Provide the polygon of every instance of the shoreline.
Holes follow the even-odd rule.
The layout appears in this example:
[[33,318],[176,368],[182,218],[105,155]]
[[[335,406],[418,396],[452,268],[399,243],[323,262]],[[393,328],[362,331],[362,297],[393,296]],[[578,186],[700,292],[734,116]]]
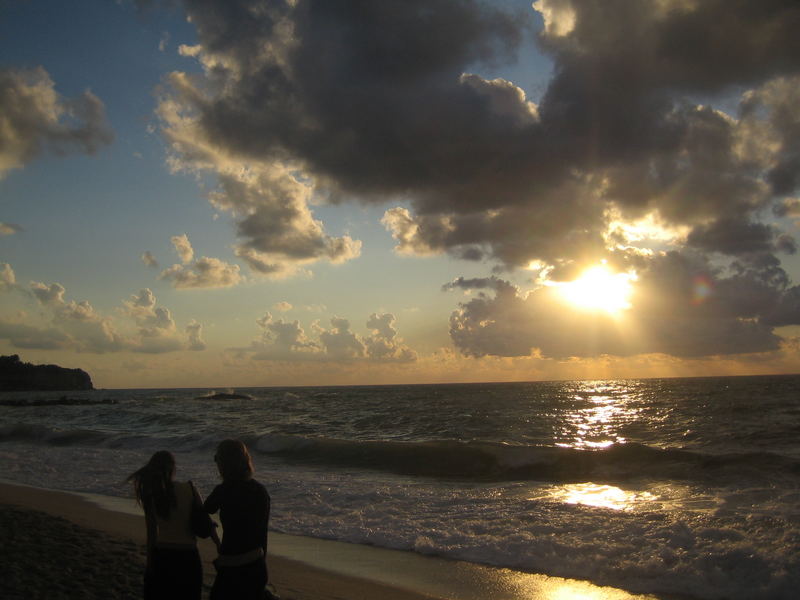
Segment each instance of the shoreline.
[[[617,588],[598,586],[585,581],[518,572],[407,552],[270,532],[269,565],[271,583],[284,600],[433,600],[476,600],[489,597],[495,600],[553,600],[567,597],[588,600],[665,600],[671,596],[630,593]],[[0,505],[9,505],[40,512],[65,519],[82,528],[101,532],[143,546],[145,539],[144,520],[142,514],[135,514],[132,500],[38,488],[0,480]],[[215,556],[213,544],[208,540],[199,540],[198,544],[203,562],[205,584],[209,587],[214,575],[212,561]]]

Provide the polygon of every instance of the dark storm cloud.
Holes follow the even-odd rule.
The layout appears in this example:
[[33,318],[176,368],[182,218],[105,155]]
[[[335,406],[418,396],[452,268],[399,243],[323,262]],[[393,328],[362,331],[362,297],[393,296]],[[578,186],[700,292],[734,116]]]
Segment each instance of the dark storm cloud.
[[59,155],[75,151],[91,154],[112,141],[113,135],[107,122],[103,103],[88,90],[75,99],[63,99],[55,90],[55,84],[45,70],[41,67],[29,70],[0,69],[0,179],[9,169],[20,168],[47,150]]
[[631,309],[618,319],[601,312],[579,311],[564,304],[554,287],[543,287],[524,295],[510,283],[497,285],[494,297],[482,296],[461,304],[450,318],[450,335],[457,348],[467,356],[527,356],[534,352],[546,358],[591,357],[603,355],[628,356],[645,353],[662,353],[682,357],[693,357],[770,351],[778,349],[781,339],[773,331],[774,327],[800,317],[800,287],[786,288],[760,276],[758,271],[750,270],[731,277],[720,276],[704,259],[676,253],[669,253],[652,261],[637,283]]
[[774,227],[760,223],[750,222],[734,218],[723,217],[716,221],[706,225],[697,225],[687,238],[688,245],[702,250],[719,252],[731,255],[760,252],[776,252],[781,245],[781,249],[791,250],[792,249],[783,247]]
[[473,86],[458,82],[465,64],[507,57],[521,37],[520,25],[512,16],[470,0],[443,0],[436,2],[403,1],[349,2],[336,1],[258,4],[249,1],[215,2],[191,1],[186,4],[204,49],[227,60],[213,75],[226,85],[226,91],[202,108],[202,123],[209,137],[242,154],[257,157],[290,155],[308,162],[315,173],[328,176],[343,190],[368,194],[394,193],[413,187],[458,186],[463,175],[481,166],[471,149],[489,135],[495,138],[493,146],[507,154],[505,135],[499,137],[494,130],[511,133],[517,128],[516,119],[502,116],[487,120],[490,100]]
[[458,277],[454,281],[447,283],[442,286],[442,291],[448,291],[456,289],[469,290],[477,289],[480,290],[488,289],[497,291],[511,284],[497,277],[493,276],[488,278],[474,278],[466,279],[462,277]]
[[[262,3],[188,0],[184,4],[198,32],[207,71],[205,80],[191,84],[181,100],[199,115],[198,133],[233,155],[253,160],[296,161],[326,189],[332,202],[357,197],[363,201],[410,200],[413,211],[388,213],[384,222],[397,240],[399,250],[411,253],[449,252],[465,260],[491,259],[512,268],[534,260],[575,259],[604,252],[605,209],[614,205],[629,217],[656,211],[668,222],[709,227],[722,215],[736,214],[753,228],[757,211],[797,187],[798,117],[790,100],[797,95],[797,81],[787,78],[800,72],[800,47],[796,33],[800,10],[796,2],[666,0],[657,2],[570,0],[536,2],[547,26],[538,38],[555,63],[554,75],[538,108],[511,81],[484,79],[470,72],[476,65],[510,60],[533,25],[533,14],[512,14],[492,4],[466,0],[358,2],[310,1]],[[689,101],[689,95],[709,96],[752,88],[742,107],[741,120]],[[274,242],[257,214],[239,224],[245,253]],[[751,151],[766,137],[779,137],[767,165]],[[300,253],[325,256],[324,238],[318,237]]]

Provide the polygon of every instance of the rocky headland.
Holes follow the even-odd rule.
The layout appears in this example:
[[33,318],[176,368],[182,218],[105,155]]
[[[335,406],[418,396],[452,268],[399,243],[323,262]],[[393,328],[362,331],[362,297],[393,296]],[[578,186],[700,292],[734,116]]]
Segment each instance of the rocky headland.
[[0,391],[59,391],[94,390],[90,375],[81,369],[69,369],[50,364],[46,365],[35,365],[21,361],[18,355],[0,356]]

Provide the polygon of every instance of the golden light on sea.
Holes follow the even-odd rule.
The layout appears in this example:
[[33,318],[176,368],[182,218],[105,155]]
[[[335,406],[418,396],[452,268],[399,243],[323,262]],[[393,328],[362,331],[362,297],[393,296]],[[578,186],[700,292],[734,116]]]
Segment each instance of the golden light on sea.
[[555,488],[551,491],[551,496],[555,500],[569,504],[576,504],[621,511],[630,510],[639,504],[656,500],[655,496],[649,492],[624,490],[616,486],[593,483],[589,482],[563,485]]

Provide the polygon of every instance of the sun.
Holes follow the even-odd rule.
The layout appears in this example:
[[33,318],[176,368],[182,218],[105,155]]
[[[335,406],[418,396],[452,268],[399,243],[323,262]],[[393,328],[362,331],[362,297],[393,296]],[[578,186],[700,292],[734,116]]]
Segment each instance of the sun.
[[636,280],[635,273],[613,273],[604,263],[587,269],[576,280],[558,284],[559,291],[564,299],[575,307],[586,310],[601,311],[614,315],[618,314],[631,307],[630,298],[633,290],[631,282]]

